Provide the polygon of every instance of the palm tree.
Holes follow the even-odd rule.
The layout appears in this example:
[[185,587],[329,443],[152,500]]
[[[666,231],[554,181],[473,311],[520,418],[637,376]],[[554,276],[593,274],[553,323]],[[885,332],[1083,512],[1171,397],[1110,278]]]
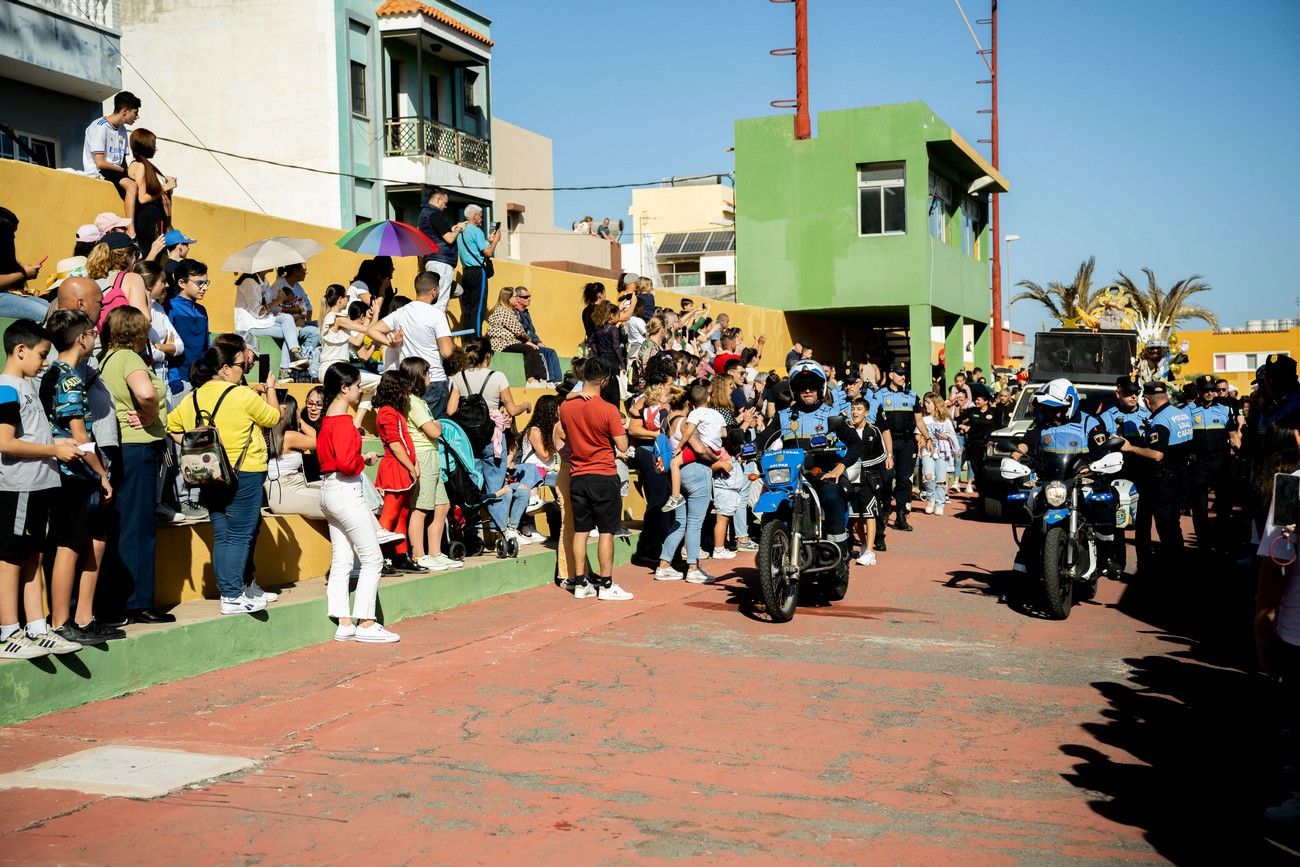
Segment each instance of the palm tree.
[[1218,327],[1217,317],[1208,308],[1188,302],[1192,296],[1213,288],[1199,275],[1192,275],[1173,284],[1167,292],[1160,287],[1152,270],[1144,267],[1142,271],[1146,276],[1146,287],[1140,287],[1123,272],[1119,273],[1116,284],[1132,296],[1139,311],[1147,321],[1164,323],[1168,328],[1176,329],[1181,322],[1189,320],[1201,320],[1214,329]]
[[1015,284],[1025,290],[1011,298],[1011,305],[1023,300],[1035,301],[1045,307],[1062,325],[1069,325],[1077,321],[1079,310],[1089,310],[1095,294],[1092,281],[1096,257],[1090,257],[1080,265],[1072,282],[1065,284],[1053,281],[1044,287],[1032,281],[1022,280]]

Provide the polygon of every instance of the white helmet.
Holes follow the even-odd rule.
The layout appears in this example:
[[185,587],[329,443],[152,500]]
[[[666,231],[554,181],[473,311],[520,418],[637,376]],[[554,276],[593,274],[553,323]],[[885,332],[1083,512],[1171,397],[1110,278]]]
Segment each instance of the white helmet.
[[1034,395],[1034,401],[1038,406],[1045,407],[1064,408],[1066,417],[1071,419],[1077,412],[1080,405],[1080,399],[1077,390],[1069,380],[1064,378],[1059,378],[1049,382]]

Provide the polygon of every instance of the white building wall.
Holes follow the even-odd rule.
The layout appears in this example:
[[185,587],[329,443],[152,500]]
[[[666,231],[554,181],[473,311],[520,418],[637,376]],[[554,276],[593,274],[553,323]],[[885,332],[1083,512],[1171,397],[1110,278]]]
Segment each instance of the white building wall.
[[703,275],[707,272],[722,271],[726,273],[725,285],[735,285],[735,254],[726,255],[701,256],[700,261],[701,283],[705,282]]
[[[123,88],[134,92],[143,102],[140,124],[162,137],[197,144],[180,120],[161,103],[164,98],[209,148],[335,172],[339,170],[339,120],[335,9],[331,0],[122,0]],[[178,178],[178,193],[184,197],[256,211],[321,225],[341,226],[339,177],[250,162],[161,141],[155,162],[161,170]],[[231,178],[231,174],[251,193],[252,201]],[[183,227],[183,213],[176,220]]]

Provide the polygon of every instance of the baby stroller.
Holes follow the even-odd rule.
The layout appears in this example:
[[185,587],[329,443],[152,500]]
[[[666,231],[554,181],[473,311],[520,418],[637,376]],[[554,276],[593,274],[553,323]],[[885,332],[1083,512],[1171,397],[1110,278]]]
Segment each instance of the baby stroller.
[[[448,419],[440,419],[442,434],[437,443],[441,474],[452,508],[447,525],[447,552],[452,559],[461,559],[481,544],[473,535],[474,518],[483,512],[483,507],[498,500],[494,493],[487,493],[483,491],[484,480],[477,468],[473,449],[467,435],[459,425]],[[498,558],[511,559],[518,557],[518,541],[508,537],[488,512],[488,521],[497,535],[496,551]],[[458,509],[460,514],[458,519],[453,515]]]

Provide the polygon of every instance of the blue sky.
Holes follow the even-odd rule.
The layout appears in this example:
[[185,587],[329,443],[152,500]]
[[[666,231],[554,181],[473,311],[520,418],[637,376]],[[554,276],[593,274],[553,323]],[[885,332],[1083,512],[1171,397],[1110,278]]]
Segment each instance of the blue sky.
[[[1151,266],[1162,284],[1199,272],[1216,288],[1202,297],[1227,325],[1248,319],[1296,315],[1300,286],[1300,167],[1296,157],[1300,120],[1300,0],[1249,0],[1233,4],[1203,0],[1003,0],[1000,9],[1002,168],[1014,187],[1003,199],[1003,232],[1022,235],[1012,251],[1013,279],[1066,280],[1086,256],[1095,255],[1101,279]],[[556,186],[626,182],[730,170],[734,119],[776,113],[769,100],[794,96],[793,60],[768,57],[769,49],[793,44],[793,5],[754,0],[617,0],[582,4],[552,0],[471,0],[471,5],[494,20],[493,110],[498,116],[553,138]],[[983,65],[951,0],[810,0],[811,104],[816,111],[923,99],[970,141],[987,137]],[[625,217],[630,192],[557,193],[557,219],[563,223],[584,213]],[[1037,329],[1043,315],[1026,301],[1011,311],[1016,328]],[[972,21],[987,16],[988,0],[961,0]],[[975,27],[987,45],[987,28]]]

